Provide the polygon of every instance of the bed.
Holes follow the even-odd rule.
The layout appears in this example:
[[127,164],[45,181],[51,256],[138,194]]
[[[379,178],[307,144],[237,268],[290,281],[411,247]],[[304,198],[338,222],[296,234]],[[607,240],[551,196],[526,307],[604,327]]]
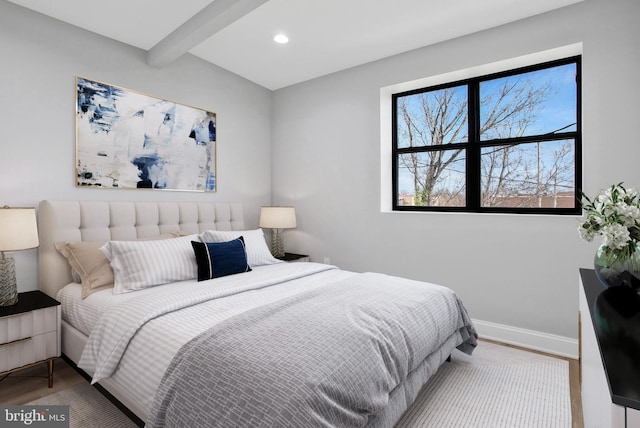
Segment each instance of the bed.
[[[39,205],[39,289],[62,302],[62,352],[149,426],[346,426],[391,427],[414,400],[421,388],[456,347],[470,355],[476,345],[476,332],[462,302],[446,287],[374,273],[360,274],[317,263],[285,263],[271,257],[260,229],[246,230],[241,203],[81,201],[42,201]],[[101,284],[102,274],[92,277],[74,263],[78,250],[88,246],[109,256],[113,279]]]

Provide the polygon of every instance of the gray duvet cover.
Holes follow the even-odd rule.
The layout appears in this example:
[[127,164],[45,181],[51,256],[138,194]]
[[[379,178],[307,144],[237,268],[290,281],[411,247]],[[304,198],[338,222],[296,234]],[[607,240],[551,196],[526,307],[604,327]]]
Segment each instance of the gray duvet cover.
[[185,344],[173,359],[156,394],[146,426],[156,427],[391,427],[415,398],[421,387],[455,347],[470,355],[476,345],[476,333],[466,310],[453,291],[445,287],[378,274],[362,274],[249,311],[224,321]]

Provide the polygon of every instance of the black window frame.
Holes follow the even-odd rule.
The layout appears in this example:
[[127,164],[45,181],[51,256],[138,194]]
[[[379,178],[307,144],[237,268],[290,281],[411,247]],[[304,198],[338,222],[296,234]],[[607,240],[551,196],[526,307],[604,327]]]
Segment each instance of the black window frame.
[[[392,211],[462,212],[485,213],[534,214],[557,215],[581,215],[581,208],[578,198],[582,191],[582,150],[581,77],[581,54],[560,59],[498,72],[462,80],[454,81],[392,94],[392,199]],[[480,82],[566,65],[572,63],[576,65],[576,131],[554,133],[502,139],[481,140],[479,135],[480,125]],[[525,207],[481,207],[481,150],[487,147],[569,139],[575,140],[574,153],[574,177],[576,202],[573,208]],[[449,144],[445,145],[398,148],[397,108],[399,98],[411,95],[454,87],[467,86],[468,96],[468,142]],[[398,171],[398,160],[401,154],[448,150],[458,148],[466,148],[465,184],[466,206],[416,206],[399,204]]]

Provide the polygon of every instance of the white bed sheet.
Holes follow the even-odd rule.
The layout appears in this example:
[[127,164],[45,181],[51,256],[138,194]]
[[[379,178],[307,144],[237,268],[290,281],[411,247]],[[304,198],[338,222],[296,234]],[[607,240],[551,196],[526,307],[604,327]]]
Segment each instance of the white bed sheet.
[[[161,288],[153,287],[128,293],[118,294],[113,294],[112,289],[105,289],[91,294],[84,299],[81,298],[82,288],[81,284],[77,283],[71,283],[59,290],[56,299],[61,303],[62,309],[62,319],[87,336],[90,334],[91,330],[105,311],[112,306],[138,296],[154,293]],[[196,282],[194,280],[188,280],[164,285],[159,287],[170,288],[180,287],[184,283]]]

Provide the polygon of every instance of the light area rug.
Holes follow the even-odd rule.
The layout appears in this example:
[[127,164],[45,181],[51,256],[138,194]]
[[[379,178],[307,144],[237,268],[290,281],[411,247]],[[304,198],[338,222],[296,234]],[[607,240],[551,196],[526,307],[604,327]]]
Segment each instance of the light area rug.
[[[471,357],[456,351],[450,363],[445,363],[421,391],[417,399],[397,424],[395,428],[465,428],[524,428],[529,427],[552,428],[570,428],[572,424],[568,365],[567,361],[482,341]],[[137,426],[95,389],[88,384],[83,383],[27,404],[43,404],[47,405],[70,404],[70,428],[133,427]]]
[[69,405],[69,428],[134,428],[138,426],[133,422],[102,394],[95,388],[88,383],[81,383],[69,388],[38,399],[26,404],[31,405]]
[[399,421],[395,428],[435,427],[478,428],[514,428],[537,427],[570,428],[572,424],[569,371],[568,361],[481,341],[471,357],[457,351],[452,356],[452,362],[444,364],[422,389],[416,400]]

